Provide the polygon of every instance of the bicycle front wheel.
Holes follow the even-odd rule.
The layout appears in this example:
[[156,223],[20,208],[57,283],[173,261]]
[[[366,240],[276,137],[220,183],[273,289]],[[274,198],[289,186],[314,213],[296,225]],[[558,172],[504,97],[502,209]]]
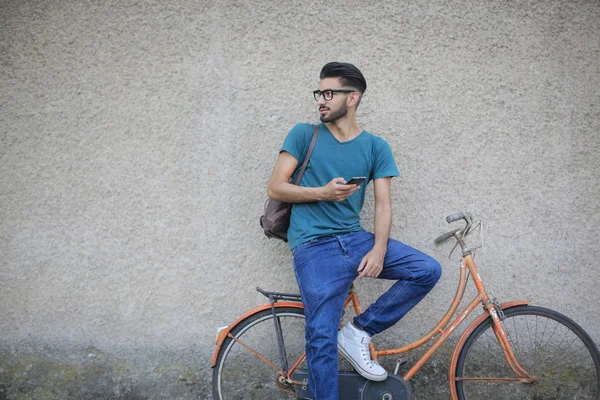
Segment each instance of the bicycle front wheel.
[[[231,333],[235,340],[230,337],[226,338],[220,350],[213,372],[213,399],[218,400],[247,400],[284,399],[289,400],[295,398],[293,386],[280,381],[278,372],[273,367],[282,368],[280,354],[273,316],[271,309],[266,309],[250,316],[233,329]],[[275,310],[283,332],[283,344],[289,369],[305,353],[305,322],[303,309],[288,307],[282,307]],[[272,366],[260,359],[254,352],[272,364]],[[306,369],[305,361],[301,363],[300,368]]]
[[503,378],[515,378],[516,374],[509,367],[494,332],[490,316],[477,326],[467,339],[459,355],[456,368],[456,389],[460,400],[502,399],[519,400],[599,400],[600,386],[600,353],[589,335],[578,325],[570,319],[552,310],[531,306],[520,306],[505,310],[503,325],[517,361],[537,380],[533,383],[523,383],[499,380]]

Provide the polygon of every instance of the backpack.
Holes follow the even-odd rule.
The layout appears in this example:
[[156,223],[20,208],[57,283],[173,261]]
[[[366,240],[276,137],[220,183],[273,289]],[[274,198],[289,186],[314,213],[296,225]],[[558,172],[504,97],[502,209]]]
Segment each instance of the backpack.
[[[287,233],[289,227],[292,208],[293,204],[271,199],[269,199],[265,202],[264,213],[260,218],[260,223],[265,235],[269,238],[274,238],[288,242]],[[299,186],[307,165],[317,141],[318,133],[318,125],[315,125],[313,135],[303,164],[294,184]],[[292,183],[291,177],[289,182]]]

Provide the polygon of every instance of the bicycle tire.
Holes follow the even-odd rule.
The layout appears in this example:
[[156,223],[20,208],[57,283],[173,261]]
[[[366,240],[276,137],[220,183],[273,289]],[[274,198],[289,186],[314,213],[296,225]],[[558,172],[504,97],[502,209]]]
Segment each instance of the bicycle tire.
[[516,377],[508,365],[500,346],[492,329],[493,325],[490,316],[481,322],[469,336],[459,354],[456,369],[456,389],[459,400],[502,399],[519,400],[523,399],[534,400],[598,400],[600,396],[600,353],[589,335],[577,324],[567,317],[555,311],[535,306],[519,306],[504,310],[505,318],[503,324],[517,360],[527,371],[536,377],[536,383],[463,381],[457,379],[464,378],[512,378]]
[[[214,400],[236,400],[293,399],[295,395],[282,391],[277,384],[278,373],[232,338],[228,337],[224,342],[219,352],[213,372],[212,387]],[[241,340],[279,368],[281,368],[272,310],[266,309],[249,316],[231,331],[232,336]],[[289,369],[298,360],[305,350],[305,325],[303,309],[288,307],[275,308],[275,312],[281,323]],[[304,361],[299,368],[307,368]],[[293,387],[286,388],[293,391]]]

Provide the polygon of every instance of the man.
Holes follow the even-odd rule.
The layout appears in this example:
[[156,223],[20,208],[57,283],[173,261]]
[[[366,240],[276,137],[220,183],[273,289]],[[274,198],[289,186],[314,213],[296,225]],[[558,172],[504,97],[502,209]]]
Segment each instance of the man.
[[[396,323],[432,289],[442,274],[440,265],[430,257],[389,237],[391,226],[391,178],[399,175],[389,144],[384,140],[361,129],[356,120],[356,111],[367,86],[363,74],[353,64],[333,62],[325,65],[320,74],[320,88],[313,93],[318,104],[321,122],[317,142],[301,182],[298,186],[289,183],[306,154],[314,130],[311,124],[298,124],[290,131],[283,144],[268,186],[268,195],[272,199],[293,203],[288,239],[293,253],[294,268],[304,307],[306,322],[306,351],[310,386],[314,400],[338,400],[338,349],[365,378],[378,381],[387,379],[387,372],[370,357],[369,348],[370,338]],[[352,282],[358,277],[376,277],[398,281],[373,304],[338,332],[344,302]],[[359,214],[363,205],[367,183],[372,180],[374,184],[375,203],[374,234],[361,229]],[[345,184],[348,179],[363,176],[368,179],[359,184]]]

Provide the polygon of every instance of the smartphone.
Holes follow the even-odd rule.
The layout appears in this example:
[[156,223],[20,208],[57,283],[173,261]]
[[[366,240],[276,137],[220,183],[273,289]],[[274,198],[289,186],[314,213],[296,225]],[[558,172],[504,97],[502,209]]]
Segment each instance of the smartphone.
[[352,177],[347,183],[346,181],[346,185],[357,184],[355,185],[359,185],[367,178],[363,176],[364,177]]

